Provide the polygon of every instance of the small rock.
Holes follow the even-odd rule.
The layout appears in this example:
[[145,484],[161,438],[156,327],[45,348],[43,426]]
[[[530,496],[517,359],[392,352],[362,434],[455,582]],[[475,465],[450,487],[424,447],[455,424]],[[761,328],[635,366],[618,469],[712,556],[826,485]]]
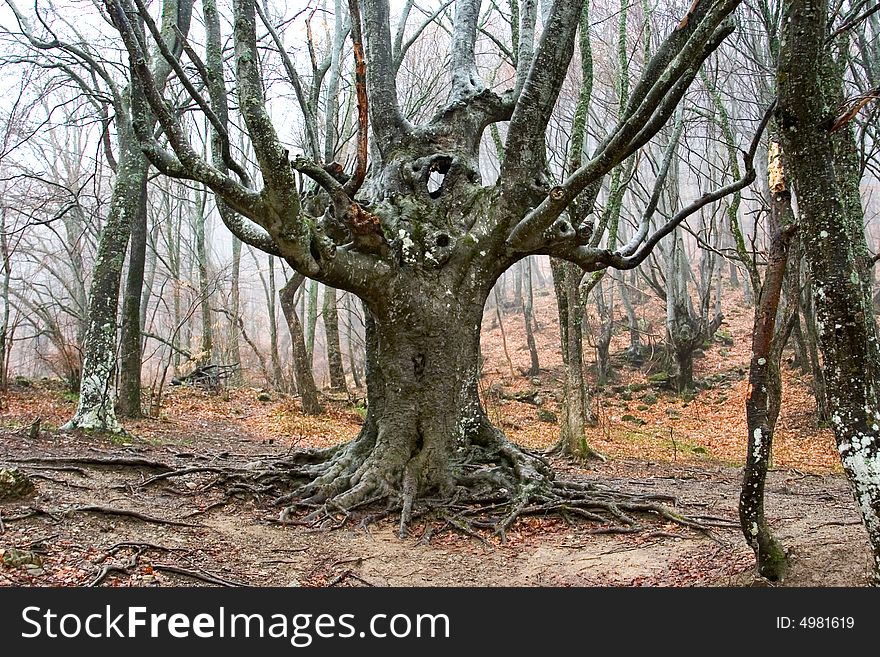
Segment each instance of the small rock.
[[270,394],[266,392],[262,392],[257,395],[257,400],[261,402],[269,402],[273,399],[272,398]]
[[33,576],[39,576],[45,574],[45,570],[42,568],[27,568],[26,571],[28,575]]
[[542,422],[547,422],[555,424],[558,422],[558,418],[553,412],[542,408],[538,410],[538,420]]
[[287,583],[286,587],[301,587],[301,583],[296,579],[292,579],[291,581]]
[[33,481],[25,474],[17,468],[2,468],[0,471],[0,501],[5,501],[23,498],[31,494],[36,490]]
[[540,386],[541,382],[540,378],[536,377],[533,377],[531,380],[531,384],[535,386]]
[[42,568],[42,558],[40,555],[30,551],[14,548],[9,548],[2,551],[0,557],[4,566],[11,568],[31,567]]

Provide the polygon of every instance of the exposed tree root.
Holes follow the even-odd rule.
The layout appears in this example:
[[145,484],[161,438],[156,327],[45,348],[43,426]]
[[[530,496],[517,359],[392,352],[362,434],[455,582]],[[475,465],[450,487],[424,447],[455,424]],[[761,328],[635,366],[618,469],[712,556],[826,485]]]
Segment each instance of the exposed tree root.
[[668,495],[636,494],[614,490],[601,484],[556,480],[552,468],[545,458],[517,447],[493,429],[493,434],[484,438],[481,444],[472,444],[449,469],[452,477],[446,486],[427,491],[417,489],[418,476],[403,467],[399,488],[389,483],[389,467],[355,441],[326,460],[295,470],[294,476],[305,477],[305,483],[276,499],[278,504],[287,504],[278,517],[280,523],[302,524],[329,529],[346,525],[355,510],[383,505],[382,511],[364,518],[365,523],[400,513],[400,537],[408,536],[408,527],[414,518],[426,518],[443,523],[442,529],[429,531],[433,535],[447,529],[454,529],[485,542],[488,533],[504,539],[511,528],[523,517],[556,515],[567,520],[578,519],[601,525],[594,531],[605,533],[620,532],[633,533],[646,530],[639,518],[652,517],[706,533],[714,526],[731,526],[732,522],[686,516],[670,507],[677,501]]
[[[531,516],[557,516],[570,523],[578,521],[596,525],[589,533],[635,533],[652,530],[646,519],[653,518],[705,533],[716,527],[738,527],[732,520],[702,515],[688,516],[674,509],[677,500],[671,496],[625,492],[600,483],[559,480],[545,455],[533,453],[508,442],[501,432],[486,424],[467,445],[453,452],[450,460],[432,472],[442,471],[445,478],[428,482],[423,462],[415,455],[394,460],[367,430],[350,443],[331,448],[263,458],[243,465],[223,464],[173,466],[148,459],[105,456],[80,458],[54,457],[26,461],[102,466],[145,467],[162,471],[128,487],[141,489],[166,484],[181,495],[196,495],[218,487],[223,493],[222,499],[184,517],[189,518],[228,503],[239,494],[283,506],[276,521],[327,530],[346,526],[356,518],[364,528],[391,515],[398,515],[400,537],[406,537],[414,520],[426,521],[422,542],[444,531],[455,530],[486,543],[493,534],[503,540],[520,519]],[[194,527],[183,520],[166,520],[127,510],[93,506],[48,511],[32,508],[23,515],[3,518],[7,522],[42,513],[56,518],[64,513],[89,512],[127,516],[147,522]],[[172,483],[177,479],[210,474],[209,480],[179,488]]]
[[[105,554],[102,561],[114,556],[120,549],[126,548],[134,550],[132,555],[125,564],[111,563],[104,565],[98,573],[89,583],[88,587],[96,587],[111,573],[129,576],[133,574],[139,565],[140,557],[148,550],[155,550],[164,552],[181,551],[181,550],[148,543],[132,542],[121,542],[111,547]],[[150,568],[154,571],[167,572],[185,576],[199,581],[226,587],[234,587],[247,586],[240,582],[229,580],[207,571],[186,568],[171,564],[151,564]]]
[[199,525],[171,519],[160,518],[132,510],[92,505],[86,505],[60,509],[48,510],[32,507],[24,513],[14,516],[8,516],[3,519],[7,522],[16,521],[39,515],[46,515],[58,521],[63,517],[79,513],[93,513],[129,517],[149,523],[188,527],[198,527]]
[[62,457],[32,457],[26,458],[10,459],[11,462],[20,463],[70,464],[109,466],[142,467],[154,469],[173,470],[174,468],[166,463],[135,457],[118,457],[114,456],[96,457],[60,456]]

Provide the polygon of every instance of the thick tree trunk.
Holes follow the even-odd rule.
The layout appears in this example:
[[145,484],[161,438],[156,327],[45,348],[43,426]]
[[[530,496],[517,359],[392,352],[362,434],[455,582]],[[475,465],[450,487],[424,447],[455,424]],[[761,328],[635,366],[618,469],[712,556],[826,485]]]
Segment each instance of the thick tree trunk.
[[311,360],[306,349],[302,325],[295,309],[295,297],[297,289],[301,286],[306,278],[297,273],[279,290],[280,304],[290,331],[293,355],[293,367],[297,390],[302,399],[303,414],[314,415],[320,414],[323,410],[318,399],[318,393],[311,367]]
[[777,115],[788,165],[794,178],[805,250],[811,273],[819,340],[824,359],[832,426],[843,465],[850,481],[872,545],[874,558],[874,583],[880,585],[880,371],[880,348],[866,269],[867,253],[861,208],[857,203],[859,179],[855,172],[849,171],[840,153],[838,140],[852,140],[846,124],[833,131],[835,115],[827,115],[828,107],[836,107],[840,98],[842,79],[827,45],[828,6],[826,1],[793,0],[787,3],[779,65],[779,104]]
[[120,382],[117,409],[120,416],[131,418],[143,417],[141,405],[141,374],[142,356],[141,305],[144,282],[147,236],[147,178],[144,174],[138,196],[138,207],[137,214],[132,224],[129,254],[129,262],[122,310],[120,344]]
[[[320,474],[297,493],[309,495],[307,502],[316,503],[333,498],[334,506],[349,508],[380,495],[401,501],[403,526],[407,525],[415,500],[431,497],[446,498],[460,485],[476,498],[502,488],[512,494],[526,480],[534,486],[551,483],[544,463],[515,449],[488,420],[478,394],[478,358],[483,304],[490,289],[461,291],[454,295],[436,294],[450,287],[427,280],[399,280],[399,288],[389,291],[387,306],[370,310],[367,323],[367,378],[368,414],[359,437],[338,450],[319,470]],[[498,467],[484,467],[494,461]]]

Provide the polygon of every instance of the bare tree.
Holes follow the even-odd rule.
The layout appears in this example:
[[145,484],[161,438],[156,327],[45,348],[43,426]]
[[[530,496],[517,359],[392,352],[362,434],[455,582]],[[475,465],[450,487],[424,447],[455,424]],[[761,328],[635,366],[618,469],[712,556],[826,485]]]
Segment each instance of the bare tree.
[[[700,196],[652,232],[646,222],[628,243],[613,249],[593,245],[594,225],[586,218],[573,224],[565,214],[574,200],[650,140],[670,118],[706,58],[731,32],[735,0],[694,3],[652,55],[617,121],[589,158],[557,186],[546,177],[545,133],[574,50],[582,3],[554,2],[539,38],[532,17],[521,16],[515,88],[500,93],[486,86],[475,54],[481,3],[477,0],[455,1],[449,53],[449,95],[432,117],[416,124],[401,111],[388,1],[349,2],[355,58],[365,69],[366,93],[358,96],[359,134],[353,173],[342,183],[311,157],[290,155],[271,120],[261,76],[254,0],[235,0],[233,7],[234,64],[239,108],[260,169],[262,187],[225,173],[235,162],[227,147],[212,163],[198,156],[147,64],[127,0],[111,0],[111,17],[129,52],[131,65],[169,144],[166,148],[140,123],[138,137],[154,165],[166,175],[197,180],[209,186],[236,215],[226,223],[242,240],[287,260],[301,275],[357,294],[366,304],[368,415],[360,435],[348,444],[314,456],[296,496],[342,509],[385,497],[400,509],[404,530],[417,500],[446,499],[457,489],[472,501],[501,496],[511,503],[497,527],[502,533],[532,500],[590,496],[553,480],[544,461],[512,445],[489,420],[478,397],[479,332],[485,301],[498,277],[526,255],[548,254],[590,270],[637,267],[656,244],[690,214],[752,182],[754,143],[746,157],[743,178]],[[499,181],[484,187],[480,176],[479,153],[485,127],[497,122],[508,122]],[[306,221],[295,173],[315,180],[332,199],[328,213]],[[221,144],[227,126],[192,84],[192,98],[209,118]],[[367,110],[374,142],[369,185],[363,185],[367,169]],[[221,77],[207,80],[215,99],[223,92]],[[175,62],[169,48],[162,53]]]

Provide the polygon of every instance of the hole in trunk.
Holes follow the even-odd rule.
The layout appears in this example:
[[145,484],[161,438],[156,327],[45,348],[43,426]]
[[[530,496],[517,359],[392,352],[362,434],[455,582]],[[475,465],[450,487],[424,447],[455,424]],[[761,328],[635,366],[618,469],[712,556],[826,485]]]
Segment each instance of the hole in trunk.
[[446,177],[452,165],[452,158],[447,156],[439,156],[432,161],[430,167],[426,186],[430,197],[433,199],[439,198]]
[[427,187],[430,197],[435,199],[439,197],[442,185],[445,178],[445,174],[443,174],[438,171],[432,171],[429,176]]

